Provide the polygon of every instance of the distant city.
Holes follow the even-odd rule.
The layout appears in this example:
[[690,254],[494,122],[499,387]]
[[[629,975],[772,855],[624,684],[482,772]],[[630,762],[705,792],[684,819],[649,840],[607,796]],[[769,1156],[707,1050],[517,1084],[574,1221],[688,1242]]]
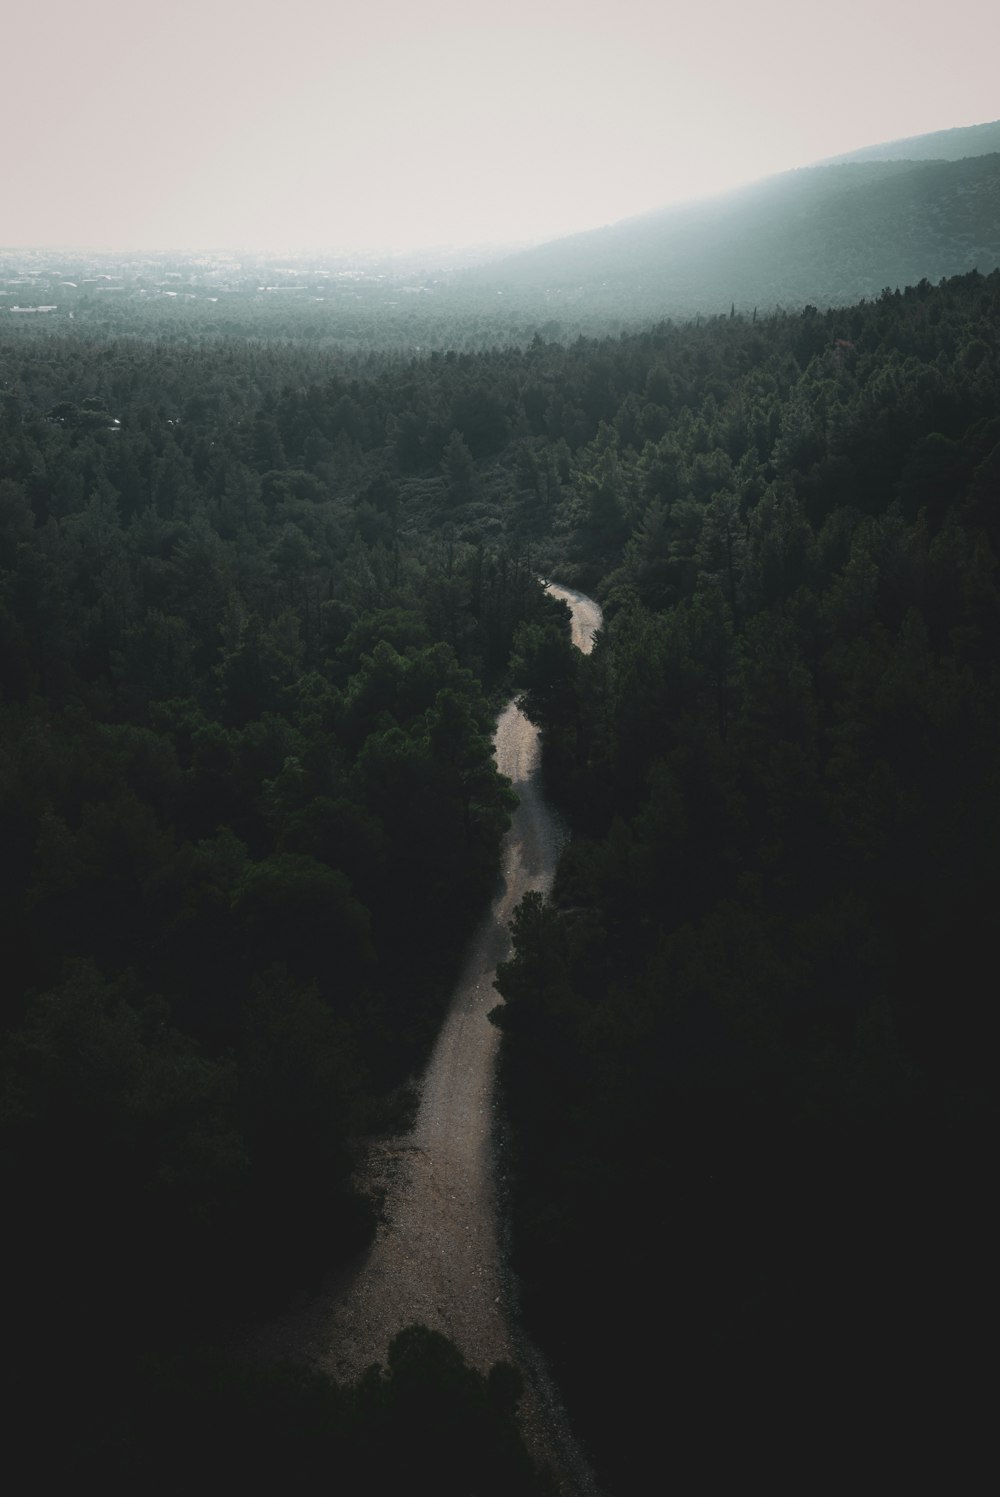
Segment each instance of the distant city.
[[112,297],[143,301],[174,298],[217,302],[229,296],[293,295],[318,301],[355,296],[360,286],[386,288],[391,285],[403,295],[427,295],[452,272],[487,262],[526,246],[493,244],[463,247],[441,246],[406,253],[314,251],[300,254],[229,253],[125,252],[89,250],[0,248],[0,313],[31,314],[73,313],[89,298]]

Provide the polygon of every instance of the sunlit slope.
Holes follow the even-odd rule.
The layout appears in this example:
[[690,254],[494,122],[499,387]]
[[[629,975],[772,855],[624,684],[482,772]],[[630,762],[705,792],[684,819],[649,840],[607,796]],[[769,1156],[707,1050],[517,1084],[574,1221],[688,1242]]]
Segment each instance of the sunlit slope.
[[561,305],[581,303],[622,316],[718,313],[734,303],[741,310],[849,303],[893,287],[1000,266],[1000,152],[956,161],[877,161],[821,166],[785,174],[714,199],[660,211],[523,252],[478,273],[480,278],[514,294],[544,296],[555,312]]

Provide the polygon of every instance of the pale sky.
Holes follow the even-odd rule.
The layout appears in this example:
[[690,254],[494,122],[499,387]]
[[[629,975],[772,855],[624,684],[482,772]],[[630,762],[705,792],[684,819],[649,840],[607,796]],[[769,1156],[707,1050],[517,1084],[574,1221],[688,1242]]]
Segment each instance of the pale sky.
[[0,17],[0,246],[58,245],[114,248],[399,248],[537,239],[583,229],[877,142],[1000,117],[1000,2],[965,0],[941,7],[918,0],[708,0],[685,4],[657,0],[514,0],[503,6],[451,0],[372,0],[364,6],[317,0],[24,0]]

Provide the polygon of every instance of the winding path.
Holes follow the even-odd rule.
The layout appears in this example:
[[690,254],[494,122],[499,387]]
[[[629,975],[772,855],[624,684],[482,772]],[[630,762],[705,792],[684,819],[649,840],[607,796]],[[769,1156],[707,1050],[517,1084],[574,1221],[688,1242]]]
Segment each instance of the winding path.
[[[385,1191],[384,1217],[369,1255],[313,1337],[313,1361],[339,1378],[353,1378],[374,1361],[384,1362],[390,1340],[402,1327],[417,1320],[451,1337],[470,1364],[483,1371],[500,1358],[518,1363],[527,1379],[521,1422],[536,1453],[552,1459],[567,1493],[595,1490],[574,1445],[539,1356],[518,1331],[499,1240],[494,1173],[493,1092],[499,1033],[486,1016],[501,1001],[492,984],[497,964],[509,954],[509,924],[515,907],[529,890],[549,891],[564,833],[541,795],[539,733],[511,701],[499,717],[494,743],[498,769],[511,779],[520,801],[502,848],[502,887],[475,939],[424,1076],[415,1126],[410,1134],[378,1147],[367,1162],[372,1183]],[[573,643],[587,654],[602,620],[599,606],[585,595],[551,583],[547,590],[571,606]]]

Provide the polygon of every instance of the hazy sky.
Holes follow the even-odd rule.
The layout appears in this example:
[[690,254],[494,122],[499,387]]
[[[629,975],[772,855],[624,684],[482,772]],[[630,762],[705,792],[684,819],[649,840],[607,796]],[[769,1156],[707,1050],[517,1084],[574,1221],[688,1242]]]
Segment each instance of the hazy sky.
[[356,7],[339,0],[53,0],[26,0],[0,18],[0,246],[71,244],[113,247],[413,247],[445,242],[512,241],[571,232],[875,142],[1000,117],[1000,2],[960,0],[949,6],[907,0],[705,0],[683,5],[669,0],[515,0],[503,6],[448,0],[372,0]]

